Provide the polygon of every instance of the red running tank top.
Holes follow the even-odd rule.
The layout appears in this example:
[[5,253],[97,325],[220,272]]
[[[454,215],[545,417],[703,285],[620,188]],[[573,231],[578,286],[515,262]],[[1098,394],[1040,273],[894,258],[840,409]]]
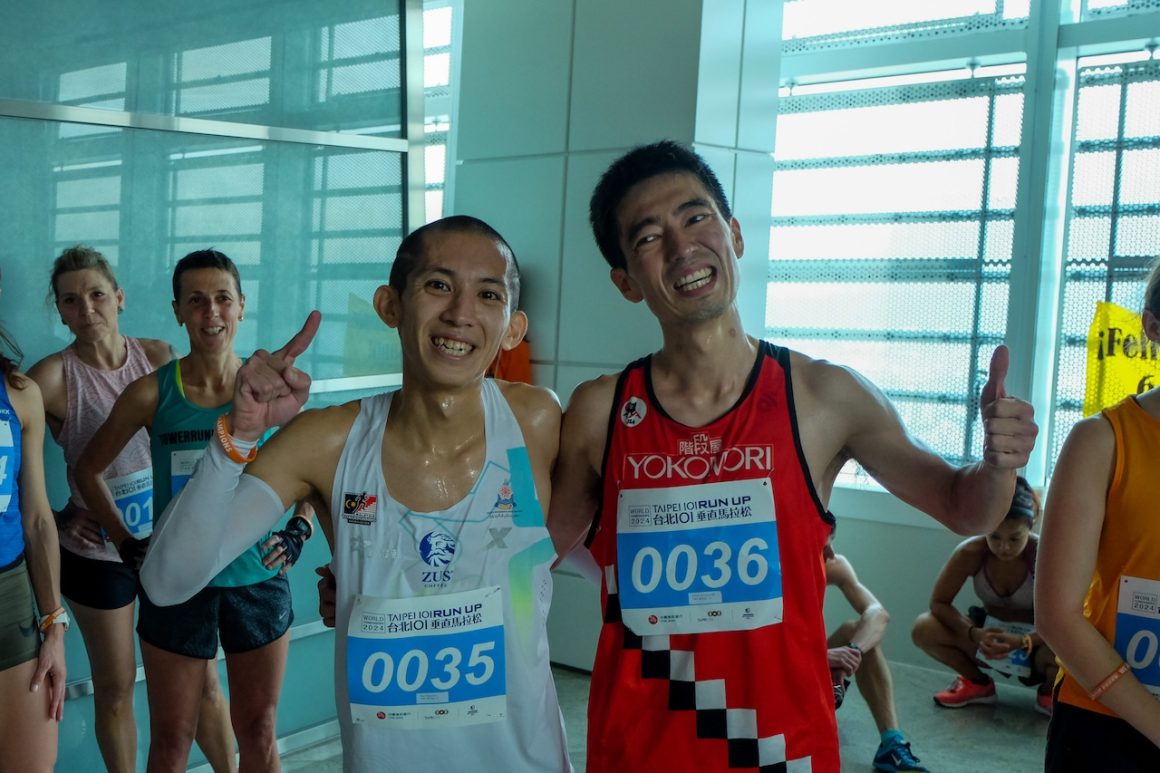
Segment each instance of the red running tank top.
[[772,771],[838,773],[840,767],[832,685],[827,664],[823,604],[825,585],[823,546],[833,523],[814,490],[797,434],[788,351],[763,342],[742,396],[725,415],[702,427],[687,427],[670,418],[654,398],[648,357],[632,364],[620,375],[613,402],[603,469],[602,505],[589,542],[602,573],[602,627],[592,678],[589,705],[587,766],[589,771]]

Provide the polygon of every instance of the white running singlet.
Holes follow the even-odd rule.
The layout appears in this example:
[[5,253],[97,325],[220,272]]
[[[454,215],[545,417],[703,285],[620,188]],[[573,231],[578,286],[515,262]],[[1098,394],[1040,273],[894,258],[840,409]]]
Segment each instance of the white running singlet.
[[337,581],[336,695],[346,771],[544,771],[570,771],[562,718],[549,665],[546,623],[552,592],[550,566],[555,557],[535,490],[527,449],[516,419],[497,384],[486,378],[482,386],[487,460],[472,490],[448,511],[415,513],[390,497],[382,471],[382,442],[393,392],[362,399],[336,471],[331,504],[336,542],[332,567]]

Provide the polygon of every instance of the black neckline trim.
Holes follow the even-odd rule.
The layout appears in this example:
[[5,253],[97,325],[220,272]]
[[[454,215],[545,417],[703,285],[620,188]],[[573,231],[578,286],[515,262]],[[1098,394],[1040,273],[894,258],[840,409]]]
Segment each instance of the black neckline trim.
[[[738,408],[752,392],[760,374],[763,362],[768,355],[773,354],[770,350],[772,345],[765,341],[758,342],[757,353],[742,392],[732,406],[719,416],[700,426],[708,426],[717,422]],[[643,371],[646,392],[652,408],[654,408],[664,417],[675,424],[690,429],[697,429],[698,427],[687,425],[673,418],[664,408],[655,393],[651,373],[651,362],[654,355],[649,355],[633,365],[641,364]]]

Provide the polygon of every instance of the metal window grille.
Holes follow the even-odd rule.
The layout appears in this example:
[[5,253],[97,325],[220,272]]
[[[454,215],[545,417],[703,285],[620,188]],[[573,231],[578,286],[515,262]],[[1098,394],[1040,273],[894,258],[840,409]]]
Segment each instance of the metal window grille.
[[[776,144],[766,328],[767,338],[808,354],[854,367],[887,393],[911,432],[955,465],[977,460],[982,447],[976,407],[993,347],[1003,340],[1006,325],[1024,80],[1020,77],[989,77],[781,98]],[[850,464],[842,475],[847,482],[868,482],[863,471]]]
[[1160,147],[1160,62],[1147,61],[1111,66],[1081,68],[1077,74],[1070,180],[1067,208],[1065,251],[1062,272],[1058,346],[1049,433],[1051,469],[1071,428],[1081,418],[1085,379],[1086,337],[1097,300],[1106,300],[1131,309],[1141,309],[1144,279],[1160,251]]
[[1025,27],[1028,20],[1030,0],[943,0],[939,2],[887,0],[787,0],[784,5],[784,22],[783,26],[784,52],[788,54],[865,45]]
[[334,25],[323,32],[321,39],[321,53],[318,80],[318,101],[327,102],[347,96],[394,90],[401,88],[402,71],[400,63],[401,45],[400,18],[396,15],[385,15],[377,18]]
[[453,92],[452,37],[455,10],[453,6],[443,4],[444,0],[429,1],[424,8],[425,157],[425,211],[427,223],[443,216],[446,206],[447,178],[450,171],[446,162],[451,129],[451,104]]
[[1107,18],[1113,16],[1123,16],[1160,10],[1160,0],[1081,0],[1080,17],[1083,21]]
[[271,47],[273,42],[270,36],[177,52],[174,56],[174,111],[176,115],[218,115],[237,110],[259,108],[270,103]]

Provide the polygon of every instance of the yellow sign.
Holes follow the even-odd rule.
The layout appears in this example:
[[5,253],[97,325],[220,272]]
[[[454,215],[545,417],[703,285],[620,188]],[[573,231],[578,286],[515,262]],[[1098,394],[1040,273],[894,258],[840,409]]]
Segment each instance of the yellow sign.
[[1119,402],[1129,395],[1141,393],[1160,384],[1160,345],[1149,340],[1143,332],[1140,314],[1109,302],[1099,301],[1088,335],[1086,381],[1083,408],[1083,416],[1087,417]]

